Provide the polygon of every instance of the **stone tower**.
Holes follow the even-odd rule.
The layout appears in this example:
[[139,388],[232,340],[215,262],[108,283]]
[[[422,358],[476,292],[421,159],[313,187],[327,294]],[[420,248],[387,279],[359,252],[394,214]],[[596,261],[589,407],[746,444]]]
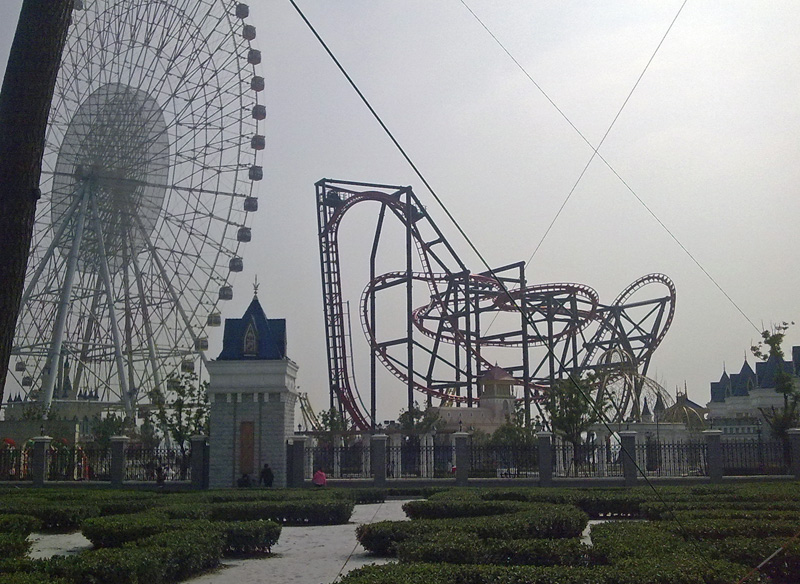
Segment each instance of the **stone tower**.
[[209,488],[223,488],[235,486],[239,477],[247,473],[255,485],[264,462],[273,469],[275,487],[286,487],[286,441],[293,433],[295,404],[298,396],[294,390],[298,366],[286,356],[286,323],[284,319],[267,319],[256,294],[241,319],[226,319],[222,351],[217,360],[209,362],[210,435]]

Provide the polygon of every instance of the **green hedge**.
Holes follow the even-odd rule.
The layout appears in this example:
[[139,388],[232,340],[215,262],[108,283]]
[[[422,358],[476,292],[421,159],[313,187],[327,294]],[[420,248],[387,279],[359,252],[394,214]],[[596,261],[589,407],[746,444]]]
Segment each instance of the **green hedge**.
[[27,540],[27,535],[16,533],[0,533],[0,558],[21,558],[26,556],[31,548],[32,542]]
[[645,559],[649,558],[680,555],[687,556],[699,553],[692,546],[677,535],[665,530],[660,523],[655,523],[635,521],[612,521],[593,525],[591,531],[591,537],[593,545],[593,553],[598,560],[605,563],[614,564],[628,558]]
[[797,584],[800,573],[800,541],[781,538],[750,538],[737,537],[714,541],[706,542],[703,545],[710,557],[726,560],[748,566],[758,566],[765,559],[769,557],[778,550],[783,550],[771,560],[760,570],[762,574],[771,578],[772,584]]
[[51,575],[64,578],[75,584],[165,584],[181,580],[217,566],[221,557],[224,541],[222,534],[217,530],[186,529],[165,532],[116,548],[104,548],[82,552],[73,556],[60,556],[49,559],[48,571]]
[[397,555],[401,562],[440,562],[458,564],[534,565],[539,566],[587,566],[591,564],[591,548],[577,539],[529,539],[525,540],[477,539],[471,534],[447,532],[442,534],[407,540],[396,545]]
[[87,519],[81,526],[82,534],[96,547],[119,547],[128,542],[137,540],[160,533],[171,528],[164,515],[149,513],[146,514],[124,515],[116,515]]
[[10,574],[3,574],[2,584],[70,584],[68,581],[60,578],[52,577],[46,574],[36,573],[14,573]]
[[284,525],[327,525],[344,524],[350,521],[354,508],[354,501],[346,499],[324,499],[326,500],[265,501],[215,503],[210,506],[212,521],[241,521],[257,519],[271,520]]
[[33,516],[41,521],[41,528],[46,531],[72,531],[77,530],[85,519],[100,516],[100,509],[97,505],[56,502],[41,499],[29,498],[10,499],[0,503],[0,513],[7,514],[17,514]]
[[0,533],[14,533],[26,536],[33,532],[42,529],[42,522],[37,518],[29,515],[15,514],[8,514],[6,515],[0,515]]
[[359,525],[356,530],[356,538],[366,550],[377,555],[391,556],[396,554],[396,544],[410,539],[417,538],[440,532],[454,532],[471,533],[483,539],[525,539],[570,538],[579,537],[588,522],[587,515],[577,508],[565,505],[530,505],[527,510],[515,513],[496,516],[406,521],[388,521]]
[[771,537],[791,537],[795,535],[800,527],[796,521],[777,520],[772,521],[729,519],[696,519],[691,521],[675,522],[658,522],[658,524],[669,530],[686,538],[691,538],[700,540],[721,539],[736,537],[766,538]]
[[488,501],[454,498],[455,499],[417,500],[407,502],[402,506],[403,510],[410,519],[434,519],[464,517],[472,517],[513,513],[528,508],[528,504],[512,501]]
[[[342,577],[338,584],[732,584],[748,572],[745,567],[717,560],[703,560],[695,558],[677,558],[672,561],[663,560],[613,566],[580,567],[558,566],[549,567],[529,566],[515,566],[511,567],[474,565],[466,566],[447,564],[426,564],[422,563],[374,565],[355,570]],[[757,576],[747,584],[754,584],[765,581]]]
[[218,522],[213,524],[225,534],[225,548],[224,552],[226,556],[238,556],[271,553],[271,547],[278,542],[281,531],[281,525],[269,520],[256,520],[252,521]]

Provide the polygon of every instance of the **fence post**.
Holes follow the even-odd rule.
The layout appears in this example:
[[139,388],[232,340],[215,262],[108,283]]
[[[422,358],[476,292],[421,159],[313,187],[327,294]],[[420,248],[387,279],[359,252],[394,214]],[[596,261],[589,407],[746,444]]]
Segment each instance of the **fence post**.
[[544,487],[548,487],[552,485],[553,473],[553,462],[552,441],[553,435],[551,432],[541,431],[536,433],[538,453],[539,481],[539,486]]
[[707,463],[709,478],[712,483],[717,483],[721,482],[723,475],[723,466],[721,446],[721,438],[723,431],[719,429],[712,429],[701,432],[705,435],[706,440],[707,454]]
[[51,436],[41,436],[32,438],[33,443],[33,450],[31,458],[31,465],[30,474],[34,487],[43,487],[47,474],[47,451],[52,440]]
[[386,447],[388,436],[384,434],[376,434],[371,437],[370,443],[371,453],[371,469],[373,476],[373,482],[375,487],[383,487],[386,483],[386,469],[387,465],[386,456]]
[[638,472],[636,462],[636,431],[625,430],[619,432],[622,447],[620,454],[623,464],[624,486],[631,487],[637,485],[637,476]]
[[110,462],[111,486],[117,488],[122,487],[125,479],[126,465],[126,449],[129,438],[126,436],[112,436],[110,439],[111,445],[110,452],[111,458]]
[[792,428],[787,430],[791,451],[790,449],[791,462],[789,471],[796,480],[800,480],[800,428]]
[[208,489],[208,469],[206,465],[207,457],[206,451],[208,447],[208,440],[206,436],[202,435],[195,435],[190,438],[191,449],[190,454],[191,482],[192,488],[197,489]]
[[306,436],[295,436],[287,442],[287,487],[298,488],[304,486],[305,476],[304,470]]
[[470,468],[470,456],[468,439],[470,434],[466,432],[454,432],[455,448],[456,482],[457,486],[465,486],[467,485]]

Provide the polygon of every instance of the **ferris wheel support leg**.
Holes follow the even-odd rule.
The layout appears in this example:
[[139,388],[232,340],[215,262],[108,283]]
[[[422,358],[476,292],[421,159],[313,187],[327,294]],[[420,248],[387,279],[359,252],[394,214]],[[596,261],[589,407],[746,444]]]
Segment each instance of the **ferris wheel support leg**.
[[45,378],[40,397],[40,401],[48,410],[52,402],[55,383],[58,375],[58,363],[62,347],[67,314],[69,309],[70,302],[85,225],[87,206],[89,195],[89,186],[84,183],[81,188],[80,197],[80,208],[75,229],[75,234],[67,261],[67,268],[61,292],[57,314],[53,332],[53,336],[44,370]]
[[22,297],[20,305],[21,309],[25,306],[31,295],[38,281],[45,269],[59,243],[61,243],[63,235],[72,218],[82,201],[82,197],[76,197],[70,206],[55,234],[52,241],[45,254],[41,259]]
[[161,389],[160,371],[157,364],[155,349],[153,342],[154,337],[150,321],[149,312],[143,285],[141,269],[136,254],[132,252],[131,258],[137,285],[137,289],[140,300],[140,307],[142,311],[142,319],[144,323],[147,338],[148,354],[153,372],[153,376],[154,388]]
[[114,345],[115,359],[121,396],[127,417],[133,420],[133,411],[128,390],[128,385],[125,370],[119,325],[114,304],[114,296],[111,277],[106,253],[101,222],[96,200],[92,197],[92,211],[94,222],[94,229],[98,244],[100,272],[105,285],[112,338]]
[[[137,225],[141,234],[154,261],[161,277],[186,328],[195,346],[198,338],[190,321],[171,282],[165,269],[162,261],[150,239],[149,235],[141,223],[140,219],[136,218]],[[207,363],[205,352],[199,351],[200,357],[205,366]]]

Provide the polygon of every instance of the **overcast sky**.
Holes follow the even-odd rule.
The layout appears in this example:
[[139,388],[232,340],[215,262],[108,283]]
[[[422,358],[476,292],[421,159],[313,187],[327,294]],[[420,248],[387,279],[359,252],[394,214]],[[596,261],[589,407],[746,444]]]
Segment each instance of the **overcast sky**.
[[[671,391],[686,384],[691,399],[706,404],[710,382],[719,378],[724,364],[736,373],[761,327],[784,320],[799,320],[800,271],[797,267],[800,169],[800,4],[791,0],[707,2],[689,0],[602,146],[600,153],[738,306],[739,311],[602,162],[594,160],[530,265],[527,278],[533,283],[580,282],[594,287],[606,303],[640,275],[662,271],[676,283],[678,300],[674,324],[653,360],[650,375]],[[298,0],[301,7],[491,265],[528,260],[593,152],[458,0]],[[235,282],[236,300],[226,305],[222,317],[239,317],[251,297],[251,280],[258,274],[261,301],[270,317],[288,319],[289,355],[301,366],[299,383],[319,411],[328,400],[314,185],[321,177],[412,186],[473,271],[483,269],[286,0],[251,0],[251,20],[257,27],[268,113],[259,213],[252,219],[253,241],[244,249],[245,271]],[[527,0],[466,0],[469,5],[567,117],[595,145],[602,138],[681,7],[682,1],[534,2]],[[365,248],[370,247],[374,208],[347,219],[341,229],[346,293],[355,304],[366,282]],[[379,387],[378,418],[393,418],[406,401],[402,383],[387,376]],[[0,23],[0,68],[4,69],[21,0],[2,0],[4,18]],[[367,387],[367,350],[355,319],[356,360],[362,390]],[[800,323],[790,330],[787,345],[800,344]],[[221,347],[216,339],[209,352],[215,357]]]

